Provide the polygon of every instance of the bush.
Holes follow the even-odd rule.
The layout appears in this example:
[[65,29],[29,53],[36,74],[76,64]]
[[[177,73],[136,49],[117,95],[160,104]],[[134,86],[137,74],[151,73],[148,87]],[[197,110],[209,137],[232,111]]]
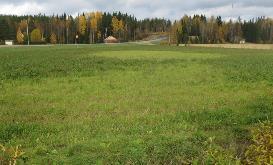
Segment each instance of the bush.
[[261,123],[259,127],[258,128],[253,130],[252,133],[253,137],[252,138],[252,143],[247,149],[245,153],[245,157],[243,161],[244,164],[273,164],[273,123],[271,123],[267,121],[268,122]]
[[23,159],[24,163],[26,160],[25,158],[23,158],[24,153],[20,148],[20,146],[12,147],[6,147],[0,144],[0,164],[3,165],[17,165],[15,164],[19,161],[17,160]]
[[24,37],[23,32],[22,34],[20,27],[17,32],[16,38],[17,40],[18,45],[19,44],[23,44],[24,42]]
[[40,30],[38,28],[34,29],[31,33],[31,42],[34,43],[40,43],[42,40],[42,38]]
[[57,42],[57,37],[55,33],[52,33],[50,37],[50,43],[52,44],[56,44]]
[[233,154],[234,153],[227,152],[222,148],[215,144],[214,139],[215,141],[214,137],[210,137],[205,143],[207,149],[204,151],[202,159],[200,162],[194,164],[240,164],[240,159],[236,158]]

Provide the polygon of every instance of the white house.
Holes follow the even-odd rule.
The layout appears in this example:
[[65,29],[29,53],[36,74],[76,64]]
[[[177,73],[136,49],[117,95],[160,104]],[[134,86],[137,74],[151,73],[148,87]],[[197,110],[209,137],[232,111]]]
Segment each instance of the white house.
[[13,45],[13,40],[5,40],[5,45]]

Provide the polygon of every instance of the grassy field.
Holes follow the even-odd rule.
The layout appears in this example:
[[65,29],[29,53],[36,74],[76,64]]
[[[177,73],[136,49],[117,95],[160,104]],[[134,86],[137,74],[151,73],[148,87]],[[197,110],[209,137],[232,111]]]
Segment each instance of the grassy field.
[[225,163],[235,162],[235,157],[241,158],[250,138],[250,129],[261,121],[273,119],[273,50],[265,50],[206,48],[127,45],[94,45],[90,46],[67,46],[0,48],[0,144],[16,146],[21,144],[28,164],[131,164],[171,164],[191,162],[206,162],[210,159],[208,154],[212,151],[218,152],[217,156]]
[[232,48],[236,49],[234,48],[241,49],[254,49],[269,50],[273,50],[273,44],[252,44],[248,43],[246,44],[189,44],[189,46],[195,47],[199,47],[216,48]]

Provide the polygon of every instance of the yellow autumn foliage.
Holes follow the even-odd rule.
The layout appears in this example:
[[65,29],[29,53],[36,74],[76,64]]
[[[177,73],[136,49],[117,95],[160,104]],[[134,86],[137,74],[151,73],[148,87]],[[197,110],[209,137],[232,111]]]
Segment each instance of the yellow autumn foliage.
[[85,16],[84,15],[80,15],[82,16],[79,16],[79,33],[82,35],[84,35],[86,32],[87,25]]
[[18,44],[23,44],[24,42],[24,36],[22,32],[21,33],[21,28],[18,28],[17,34],[16,37]]
[[243,161],[244,164],[265,164],[272,165],[273,163],[273,123],[267,122],[263,123],[261,123],[261,124],[258,128],[253,130],[252,132],[253,136],[252,137],[252,143],[247,149],[245,153],[245,158]]

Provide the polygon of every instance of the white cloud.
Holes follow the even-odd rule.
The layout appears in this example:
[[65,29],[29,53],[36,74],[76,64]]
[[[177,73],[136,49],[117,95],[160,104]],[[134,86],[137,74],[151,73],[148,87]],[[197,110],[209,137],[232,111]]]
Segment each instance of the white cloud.
[[35,2],[26,2],[24,3],[19,5],[11,4],[7,4],[1,5],[0,3],[0,13],[3,14],[22,15],[31,14],[34,14],[46,12],[46,8],[42,7],[44,6],[39,5]]
[[128,14],[135,15],[136,17],[141,19],[149,17],[163,17],[173,19],[179,19],[185,14],[191,15],[194,14],[206,14],[207,16],[216,15],[214,16],[221,15],[225,19],[233,18],[234,19],[240,17],[244,19],[248,19],[259,16],[266,16],[273,17],[273,0],[202,0],[193,0],[189,1],[177,0],[156,0],[152,1],[144,0],[77,0],[11,0],[0,0],[0,14],[15,14],[19,15],[44,13],[49,15],[54,14],[60,14],[65,12],[71,14],[80,13],[84,11],[93,11],[97,10],[110,12],[117,11],[127,12]]

